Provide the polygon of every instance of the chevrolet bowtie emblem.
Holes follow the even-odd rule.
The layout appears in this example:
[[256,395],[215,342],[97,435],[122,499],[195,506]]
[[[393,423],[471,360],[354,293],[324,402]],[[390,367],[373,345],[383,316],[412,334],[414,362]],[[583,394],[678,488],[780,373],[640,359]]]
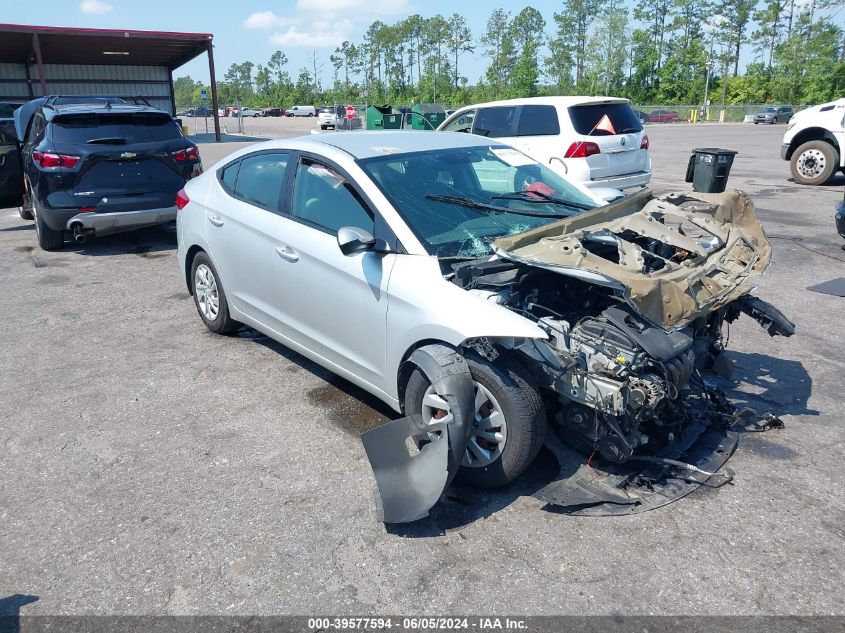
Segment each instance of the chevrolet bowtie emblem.
[[120,155],[121,158],[129,159],[133,158],[137,156],[137,154],[132,152],[125,152]]

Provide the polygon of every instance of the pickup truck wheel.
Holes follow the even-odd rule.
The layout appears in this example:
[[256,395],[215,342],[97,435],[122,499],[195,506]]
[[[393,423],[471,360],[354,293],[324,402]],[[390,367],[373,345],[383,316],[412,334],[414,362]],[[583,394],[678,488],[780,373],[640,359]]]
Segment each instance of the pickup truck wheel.
[[219,280],[219,276],[207,253],[201,252],[194,257],[191,268],[191,281],[194,300],[199,314],[206,327],[213,332],[220,334],[228,334],[238,329],[242,325],[231,318],[225,293]]
[[[506,485],[515,479],[532,463],[542,446],[546,429],[545,411],[539,393],[525,370],[519,364],[501,356],[493,363],[474,356],[466,356],[476,391],[474,426],[465,455],[457,475],[458,481],[474,487],[489,488]],[[421,370],[415,368],[407,382],[404,401],[406,415],[421,414],[424,420],[435,420],[449,410],[446,402],[431,390],[431,385]]]
[[794,152],[790,162],[792,175],[797,183],[812,185],[820,185],[825,183],[839,167],[839,154],[833,146],[825,141],[815,140],[800,145]]
[[31,207],[34,217],[36,234],[39,246],[44,250],[49,251],[58,250],[64,247],[64,231],[57,231],[49,227],[38,213],[38,211],[33,201],[31,201]]

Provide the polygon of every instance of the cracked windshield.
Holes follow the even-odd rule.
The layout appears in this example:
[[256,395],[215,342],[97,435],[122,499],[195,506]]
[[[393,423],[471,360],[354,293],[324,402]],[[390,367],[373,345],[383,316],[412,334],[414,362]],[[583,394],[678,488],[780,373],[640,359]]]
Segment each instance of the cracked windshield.
[[492,253],[491,242],[497,237],[518,233],[599,206],[589,196],[548,169],[515,149],[495,146],[481,146],[420,153],[386,156],[361,161],[362,166],[379,186],[431,254],[441,257],[467,258],[483,256]]

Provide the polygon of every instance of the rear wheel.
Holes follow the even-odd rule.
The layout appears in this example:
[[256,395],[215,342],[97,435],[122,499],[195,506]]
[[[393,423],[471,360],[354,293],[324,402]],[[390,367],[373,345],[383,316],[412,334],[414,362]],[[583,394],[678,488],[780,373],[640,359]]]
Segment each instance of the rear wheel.
[[32,206],[29,191],[22,193],[21,203],[18,209],[19,214],[22,219],[27,220],[33,220]]
[[49,251],[58,250],[64,247],[64,231],[51,229],[44,221],[42,215],[40,215],[34,201],[31,197],[31,210],[35,220],[35,226],[36,234],[39,246],[44,250]]
[[232,319],[229,313],[227,299],[215,267],[206,253],[200,252],[195,257],[192,263],[191,272],[192,287],[195,304],[202,320],[208,329],[219,334],[228,334],[238,329],[242,324]]
[[[490,488],[508,484],[521,474],[533,461],[542,446],[546,428],[545,413],[539,393],[527,373],[519,364],[501,356],[493,363],[468,355],[467,360],[475,387],[475,413],[472,432],[466,452],[457,476],[458,481],[481,488]],[[406,385],[404,402],[406,415],[421,414],[425,422],[432,422],[443,417],[450,410],[446,401],[434,392],[428,380],[421,370],[415,368]]]
[[790,160],[792,176],[799,184],[818,185],[825,184],[839,167],[839,153],[831,144],[821,140],[813,140],[800,145],[794,152]]

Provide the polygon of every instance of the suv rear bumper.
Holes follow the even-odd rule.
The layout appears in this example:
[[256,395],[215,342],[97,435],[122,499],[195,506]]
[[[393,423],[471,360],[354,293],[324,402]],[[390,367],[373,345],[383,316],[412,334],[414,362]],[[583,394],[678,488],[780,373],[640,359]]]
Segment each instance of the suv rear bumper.
[[651,182],[651,171],[644,171],[624,175],[605,178],[592,179],[582,183],[589,188],[604,187],[608,187],[616,189],[622,189],[646,186]]
[[96,234],[105,234],[171,222],[176,219],[177,207],[173,207],[142,210],[105,213],[80,213],[70,218],[66,224],[66,229],[70,231],[78,230],[87,231],[92,231]]
[[845,202],[841,201],[836,206],[835,222],[838,233],[845,239]]

